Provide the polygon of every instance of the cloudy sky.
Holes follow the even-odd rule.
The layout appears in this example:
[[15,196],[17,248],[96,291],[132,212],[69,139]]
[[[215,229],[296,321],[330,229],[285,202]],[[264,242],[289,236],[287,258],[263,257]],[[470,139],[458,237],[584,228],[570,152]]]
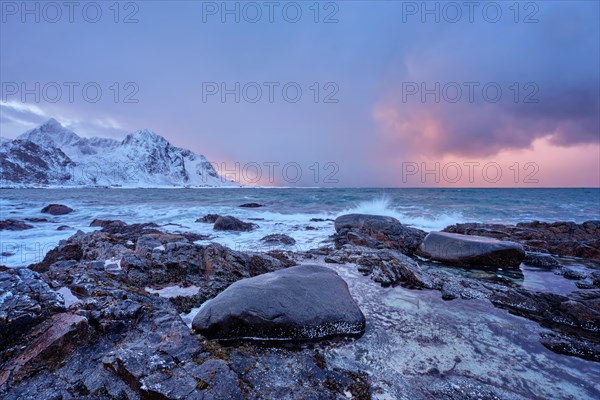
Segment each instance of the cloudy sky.
[[[598,1],[476,2],[339,1],[333,2],[255,2],[147,1],[133,2],[76,2],[70,7],[61,2],[2,2],[0,30],[1,136],[11,138],[53,117],[82,136],[124,137],[128,132],[147,127],[175,144],[205,155],[219,166],[232,170],[249,165],[263,165],[263,185],[272,167],[273,182],[280,185],[351,186],[517,186],[521,187],[600,186],[600,10]],[[282,169],[291,163],[301,168],[302,179],[289,179]]]

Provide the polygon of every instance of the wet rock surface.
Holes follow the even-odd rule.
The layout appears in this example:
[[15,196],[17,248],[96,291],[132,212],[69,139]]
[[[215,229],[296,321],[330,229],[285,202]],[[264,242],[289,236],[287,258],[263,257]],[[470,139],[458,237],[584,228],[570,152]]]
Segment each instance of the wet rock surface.
[[[334,398],[353,392],[360,398],[369,398],[370,388],[367,377],[361,372],[328,367],[314,348],[272,349],[249,345],[225,347],[194,334],[179,315],[221,292],[232,283],[241,279],[285,268],[285,263],[268,255],[236,252],[216,244],[202,246],[191,243],[186,236],[160,232],[151,224],[119,225],[88,233],[79,232],[60,244],[43,262],[45,272],[40,274],[25,268],[1,271],[2,299],[0,303],[1,360],[0,395],[3,399],[81,399],[227,399],[270,398],[278,394],[290,398]],[[190,296],[186,311],[178,308],[180,297],[168,298],[144,291],[146,285],[160,289],[175,284],[182,287],[192,284],[198,286],[198,294]],[[66,301],[65,291],[71,293],[75,300]]]
[[[463,299],[488,299],[497,307],[505,309],[512,313],[535,321],[559,335],[561,345],[552,344],[548,339],[540,338],[541,343],[548,343],[548,348],[562,353],[598,361],[600,339],[598,321],[598,306],[600,299],[596,290],[583,290],[561,295],[530,290],[520,287],[510,280],[492,275],[493,279],[479,279],[452,272],[456,265],[462,265],[456,260],[447,260],[447,266],[443,263],[424,266],[422,262],[401,252],[396,245],[385,245],[381,240],[372,240],[371,236],[361,236],[361,240],[340,240],[339,233],[351,226],[353,230],[346,234],[346,238],[357,231],[364,232],[364,225],[371,227],[368,232],[380,231],[389,224],[397,225],[397,221],[388,217],[368,218],[364,216],[351,215],[339,217],[336,221],[337,234],[334,238],[336,248],[324,248],[310,251],[314,254],[326,255],[325,262],[354,263],[358,271],[384,286],[401,285],[410,288],[421,288],[439,290],[444,300]],[[562,267],[558,261],[547,253],[536,252],[530,255],[528,262],[554,269],[555,273],[561,275],[566,279],[578,279],[578,288],[595,289],[600,270],[590,270],[583,272]],[[533,223],[516,225],[528,227],[530,237],[547,235],[548,226],[564,231],[568,228],[579,232],[577,237],[589,242],[592,250],[600,248],[593,243],[596,223],[583,223],[579,228],[574,224],[564,223],[548,224]],[[514,268],[514,264],[525,256],[524,251],[510,244],[510,258],[500,257],[496,267]],[[470,230],[459,224],[460,229],[445,229],[451,231],[459,231],[463,234],[480,234],[482,224],[464,224],[477,226],[478,230]],[[564,237],[556,233],[554,238],[560,237],[561,243],[570,243],[568,232]],[[490,238],[507,239],[506,235],[487,232]],[[589,261],[594,268],[600,269],[592,257]],[[534,233],[537,226],[541,227],[541,233]],[[505,226],[491,225],[499,229]],[[528,247],[525,240],[523,247]]]
[[48,318],[53,313],[64,310],[62,300],[57,293],[52,290],[45,281],[41,279],[40,275],[26,268],[12,269],[0,273],[0,351],[16,339],[36,325]]
[[71,213],[75,210],[67,206],[59,204],[52,204],[45,206],[40,212],[45,213],[53,215],[63,215]]
[[568,256],[580,257],[600,261],[600,221],[589,221],[579,224],[572,222],[559,222],[549,223],[536,221],[511,225],[472,223],[458,224],[447,227],[443,231],[464,234],[491,237],[501,240],[507,240],[520,243],[529,251]]
[[284,234],[271,234],[261,238],[261,242],[262,241],[268,244],[272,244],[277,245],[277,244],[288,245],[292,245],[296,244],[296,240],[289,236]]
[[217,214],[208,214],[198,219],[194,222],[208,223],[212,223],[213,225],[220,216]]
[[234,217],[230,216],[220,216],[215,220],[213,228],[214,230],[229,231],[250,231],[255,228],[255,224],[249,223],[244,222]]
[[252,202],[253,203],[246,203],[239,206],[239,207],[244,208],[256,208],[265,207],[261,204],[260,204]]
[[452,265],[463,266],[513,268],[518,268],[525,256],[525,252],[522,246],[517,243],[479,236],[458,234],[445,232],[430,232],[424,239],[417,250],[416,254],[421,256]]
[[338,217],[335,221],[335,229],[336,231],[335,242],[338,247],[348,243],[356,245],[377,248],[391,248],[396,249],[405,254],[412,254],[417,248],[426,235],[425,232],[402,224],[396,219],[391,217],[361,214],[349,214]]
[[[423,260],[411,255],[426,233],[399,228],[397,220],[354,218],[350,227],[342,225],[329,244],[303,254],[284,251],[264,253],[238,252],[214,243],[198,245],[196,234],[163,232],[157,224],[98,223],[101,229],[88,233],[79,231],[47,254],[43,261],[29,268],[0,269],[0,394],[3,399],[236,399],[265,398],[316,399],[463,399],[596,398],[600,387],[591,377],[597,376],[599,356],[600,267],[591,260],[576,261],[530,249],[525,261],[573,289],[557,291],[528,289],[526,267],[525,278]],[[284,270],[298,263],[330,268],[348,283],[350,291],[366,317],[366,331],[360,339],[339,339],[313,343],[271,344],[248,342],[217,343],[191,331],[186,314],[210,299],[215,299],[236,281]],[[173,288],[195,288],[178,293]],[[336,263],[323,264],[325,256]]]
[[2,230],[6,230],[17,231],[31,229],[33,228],[33,226],[24,222],[12,219],[8,219],[6,220],[0,220],[0,231]]
[[237,281],[217,296],[204,304],[194,319],[192,326],[197,332],[210,339],[245,339],[249,338],[259,340],[313,340],[342,335],[358,335],[364,333],[365,323],[364,317],[358,306],[349,293],[346,283],[332,270],[314,265],[302,265]]

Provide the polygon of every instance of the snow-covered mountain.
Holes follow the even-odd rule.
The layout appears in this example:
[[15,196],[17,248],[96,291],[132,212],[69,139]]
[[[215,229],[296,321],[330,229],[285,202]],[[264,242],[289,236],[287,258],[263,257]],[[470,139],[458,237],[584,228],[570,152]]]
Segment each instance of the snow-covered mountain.
[[53,147],[47,148],[42,147],[30,141],[15,140],[0,145],[0,181],[1,185],[14,184],[21,186],[52,185],[63,185],[71,181],[72,176],[70,172],[75,167],[75,163],[59,149]]
[[192,187],[205,186],[235,186],[234,182],[222,179],[203,155],[196,154],[189,150],[173,146],[163,137],[149,130],[145,129],[129,134],[121,142],[107,138],[91,138],[81,137],[74,132],[64,127],[54,119],[50,119],[46,123],[19,136],[16,140],[0,144],[0,176],[3,186],[46,185],[77,186],[167,187],[188,186]]

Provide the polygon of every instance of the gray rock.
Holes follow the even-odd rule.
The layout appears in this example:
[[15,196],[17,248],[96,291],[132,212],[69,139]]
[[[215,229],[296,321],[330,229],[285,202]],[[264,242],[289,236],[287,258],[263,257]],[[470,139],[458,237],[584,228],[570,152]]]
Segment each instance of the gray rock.
[[24,222],[12,219],[9,219],[5,220],[0,220],[0,231],[2,230],[6,230],[17,231],[31,229],[33,228],[33,226],[25,223]]
[[263,205],[256,203],[246,203],[241,205],[238,207],[247,208],[258,208],[263,207]]
[[205,303],[194,318],[192,325],[196,332],[210,339],[305,340],[313,340],[342,335],[361,335],[365,328],[365,318],[358,306],[351,296],[345,281],[330,269],[313,265],[301,265],[239,281],[233,284],[216,297]]
[[533,266],[548,267],[556,267],[560,265],[558,261],[555,258],[548,254],[543,253],[527,252],[523,263],[529,265]]
[[351,243],[356,245],[374,248],[382,248],[386,247],[398,250],[404,254],[412,255],[426,235],[424,231],[401,224],[398,220],[392,217],[384,216],[360,214],[348,214],[338,217],[335,221],[335,228],[337,233],[335,239],[336,245],[340,247],[345,244]]
[[463,234],[491,237],[521,243],[529,251],[592,259],[600,261],[600,221],[596,220],[577,224],[573,222],[555,222],[551,223],[535,221],[513,225],[469,223],[452,225],[444,229],[444,231]]
[[198,219],[194,222],[209,223],[213,223],[213,225],[220,216],[217,214],[208,214]]
[[587,278],[587,273],[571,268],[564,268],[563,272],[562,270],[562,274],[566,279],[577,280],[582,280]]
[[118,220],[108,220],[94,219],[90,224],[89,226],[92,227],[123,227],[127,225],[125,222]]
[[30,218],[25,218],[26,221],[31,222],[37,223],[44,222],[48,222],[48,219],[44,218],[34,217],[28,217]]
[[246,223],[234,217],[230,216],[220,216],[215,222],[213,228],[214,230],[229,231],[250,231],[254,229],[255,225],[251,223]]
[[37,273],[25,268],[19,268],[0,273],[0,353],[4,347],[37,324],[45,320],[52,314],[65,310],[61,297],[44,282]]
[[40,212],[45,213],[53,215],[63,215],[68,214],[74,211],[74,210],[67,206],[59,204],[51,204],[49,205],[44,207]]
[[418,248],[417,254],[430,259],[458,266],[469,267],[487,267],[518,268],[525,256],[525,252],[522,245],[513,242],[503,241],[486,237],[456,234],[445,232],[430,232]]
[[296,243],[295,239],[287,235],[283,234],[272,234],[264,237],[260,239],[262,241],[268,244],[274,244],[293,245]]

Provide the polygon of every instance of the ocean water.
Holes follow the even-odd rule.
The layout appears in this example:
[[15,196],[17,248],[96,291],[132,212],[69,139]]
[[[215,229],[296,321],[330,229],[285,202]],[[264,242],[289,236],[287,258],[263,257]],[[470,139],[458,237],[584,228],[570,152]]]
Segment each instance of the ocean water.
[[[262,244],[259,239],[271,233],[286,233],[298,242],[288,249],[301,251],[320,246],[335,231],[330,220],[347,213],[364,213],[393,216],[404,223],[427,231],[438,230],[455,223],[466,222],[513,223],[536,220],[545,221],[571,221],[580,222],[600,218],[600,189],[358,189],[294,188],[221,188],[197,189],[30,189],[0,190],[0,219],[48,218],[49,222],[31,223],[33,229],[22,231],[0,231],[0,264],[13,267],[26,265],[41,260],[45,253],[78,230],[91,231],[89,225],[94,218],[123,220],[128,223],[154,222],[171,232],[194,232],[211,236],[211,240],[238,250],[268,250],[274,247]],[[211,224],[195,223],[195,219],[210,213],[232,216],[258,224],[258,228],[251,232],[214,232]],[[39,212],[44,206],[53,203],[66,204],[76,211],[65,216],[50,216]],[[256,202],[265,206],[260,208],[239,208],[242,203]],[[313,222],[315,217],[326,221]],[[62,230],[56,230],[60,226],[67,226]]]

